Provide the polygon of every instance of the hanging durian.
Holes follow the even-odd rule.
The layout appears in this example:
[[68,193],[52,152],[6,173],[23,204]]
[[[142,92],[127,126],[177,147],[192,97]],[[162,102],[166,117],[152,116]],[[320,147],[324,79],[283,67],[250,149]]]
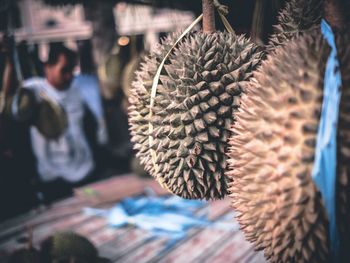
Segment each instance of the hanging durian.
[[68,125],[68,121],[66,113],[61,105],[52,101],[51,99],[45,97],[38,103],[37,110],[37,115],[34,121],[34,125],[45,138],[50,139],[58,139],[65,132]]
[[135,55],[128,63],[123,70],[122,79],[122,86],[123,92],[126,97],[129,97],[130,91],[132,88],[132,83],[134,79],[135,75],[135,72],[139,69],[142,57],[144,56],[142,55]]
[[60,262],[74,262],[95,263],[99,262],[98,253],[95,247],[89,240],[84,237],[72,232],[58,232],[44,240],[41,246],[41,262],[49,263]]
[[99,80],[101,83],[101,92],[103,97],[109,99],[114,98],[118,90],[121,89],[122,69],[121,48],[119,45],[115,44],[107,58],[105,62],[98,66],[98,72]]
[[143,165],[142,165],[137,157],[133,157],[131,160],[130,165],[132,173],[140,177],[149,177],[150,175],[145,170]]
[[[244,84],[252,75],[252,71],[256,69],[263,55],[260,49],[245,37],[226,32],[216,32],[203,21],[204,27],[202,32],[197,32],[184,37],[178,45],[174,48],[162,70],[152,111],[153,117],[149,119],[150,113],[150,102],[152,82],[158,67],[165,54],[169,51],[180,34],[172,34],[146,58],[141,70],[137,73],[130,101],[130,120],[132,139],[138,152],[137,155],[148,171],[166,188],[173,193],[185,198],[200,198],[213,199],[222,198],[226,195],[228,182],[224,174],[226,167],[226,157],[225,153],[228,138],[231,134],[229,129],[233,121],[232,116],[239,105],[239,100]],[[212,1],[204,0],[203,7],[207,4],[212,5]],[[149,121],[154,131],[149,134]],[[204,7],[204,19],[210,20],[207,15]],[[149,136],[151,136],[153,142],[150,150]],[[152,160],[152,150],[155,156]]]
[[145,169],[150,172],[152,169],[152,164],[151,157],[149,153],[148,135],[149,123],[148,119],[149,117],[150,96],[152,83],[153,78],[161,61],[174,43],[176,39],[180,36],[180,33],[173,33],[163,40],[161,44],[153,49],[150,55],[146,56],[141,64],[141,70],[136,72],[135,82],[133,82],[130,92],[129,103],[130,103],[129,112],[129,116],[130,128],[135,150],[137,150],[137,156],[140,157],[141,164],[145,165]]
[[323,0],[288,0],[283,10],[279,13],[278,20],[279,21],[278,25],[274,26],[274,33],[270,39],[269,45],[269,49],[273,49],[294,38],[298,36],[303,32],[307,31],[319,25],[323,14],[322,5],[323,7]]
[[236,121],[232,128],[229,151],[229,171],[226,175],[232,179],[229,189],[234,209],[238,212],[238,220],[247,239],[255,244],[257,250],[263,249],[266,257],[271,262],[329,262],[329,250],[328,221],[320,194],[311,176],[314,160],[316,140],[322,104],[324,71],[330,48],[318,29],[310,33],[291,41],[275,51],[262,65],[242,96],[240,109],[236,114]]
[[13,104],[15,100],[16,106],[15,104],[16,110],[16,115],[15,119],[21,122],[28,123],[32,123],[37,116],[38,107],[36,98],[34,92],[30,90],[22,88],[20,88],[17,93],[14,97],[8,97],[6,103],[6,107],[5,111],[7,115],[8,114],[11,115],[13,111]]
[[130,36],[130,60],[125,66],[122,72],[121,76],[122,80],[121,79],[122,89],[124,94],[127,100],[129,98],[131,89],[132,89],[132,84],[135,78],[135,72],[139,70],[140,69],[140,65],[144,56],[146,55],[145,51],[141,50],[140,49],[138,43],[138,38],[135,34],[134,36]]
[[34,125],[42,135],[49,139],[58,139],[65,131],[68,125],[67,116],[62,106],[53,101],[44,94],[40,94],[41,98],[39,102],[32,90],[25,88],[20,88],[15,96],[9,97],[6,100],[5,109],[4,113],[20,122]]

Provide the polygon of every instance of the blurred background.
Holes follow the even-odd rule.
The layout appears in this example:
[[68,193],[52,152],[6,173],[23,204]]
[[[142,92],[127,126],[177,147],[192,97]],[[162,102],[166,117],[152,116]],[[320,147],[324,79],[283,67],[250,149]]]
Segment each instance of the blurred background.
[[[80,177],[71,180],[76,171],[66,166],[63,160],[71,158],[78,151],[74,137],[65,139],[53,140],[36,134],[28,123],[17,121],[14,117],[2,116],[0,123],[0,188],[1,221],[38,207],[72,195],[72,189],[83,185],[123,174],[129,174],[147,176],[135,158],[129,134],[127,113],[129,92],[135,71],[139,68],[143,56],[168,33],[186,28],[201,12],[201,0],[150,0],[128,1],[107,0],[103,1],[91,0],[0,0],[0,36],[1,42],[0,65],[0,78],[2,97],[21,97],[19,90],[26,85],[33,86],[33,90],[54,88],[56,93],[60,94],[52,79],[59,70],[68,75],[69,83],[60,96],[70,90],[72,85],[78,86],[82,104],[91,114],[95,131],[93,143],[89,142],[87,130],[81,131],[81,137],[85,135],[91,157],[81,157],[77,163],[83,167],[89,166],[83,162],[93,163]],[[244,1],[228,0],[220,2],[229,7],[230,12],[227,18],[236,32],[246,34],[259,44],[264,44],[276,21],[277,12],[284,5],[284,0],[248,0]],[[224,30],[222,23],[217,15],[217,29]],[[69,57],[77,58],[69,64]],[[75,125],[68,122],[68,130]],[[54,156],[58,151],[60,155],[59,160]],[[70,99],[78,93],[69,94]],[[9,107],[13,109],[13,99]]]
[[[47,223],[56,222],[60,229],[73,229],[73,225],[92,215],[101,215],[99,211],[91,210],[88,215],[82,211],[82,207],[114,204],[126,197],[143,193],[150,187],[151,195],[165,194],[152,182],[143,179],[148,177],[135,157],[128,127],[128,98],[135,71],[140,68],[143,56],[156,44],[169,33],[186,28],[201,13],[202,5],[201,0],[138,0],[132,1],[100,0],[0,0],[0,216],[0,246],[8,251],[16,247],[11,239],[17,239],[21,232],[29,233],[26,237],[31,240],[32,226],[37,226],[33,240],[38,242],[51,233],[55,228]],[[227,18],[237,34],[245,34],[258,44],[266,43],[276,21],[277,12],[284,4],[284,0],[221,0],[221,4],[227,5],[230,11]],[[219,210],[229,205],[218,203],[213,208],[213,219],[227,211]],[[217,30],[225,30],[221,20],[216,16]],[[196,203],[193,207],[199,211],[203,203]],[[177,200],[179,208],[187,205]],[[139,205],[138,200],[126,204]],[[151,207],[158,207],[159,203],[152,202]],[[90,226],[99,226],[95,220]],[[60,106],[66,115],[61,115]],[[123,218],[123,214],[118,213],[118,218]],[[94,244],[103,242],[99,238]],[[106,253],[119,253],[115,250]]]

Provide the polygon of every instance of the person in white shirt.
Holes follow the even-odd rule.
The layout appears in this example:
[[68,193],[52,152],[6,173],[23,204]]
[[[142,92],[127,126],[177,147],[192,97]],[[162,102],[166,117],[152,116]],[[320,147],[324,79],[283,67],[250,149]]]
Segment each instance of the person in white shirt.
[[[50,139],[46,137],[40,132],[36,126],[30,126],[30,132],[32,148],[37,162],[37,169],[39,177],[40,192],[43,196],[44,202],[50,202],[66,196],[72,194],[73,188],[94,180],[94,171],[96,167],[93,150],[94,140],[97,137],[96,120],[86,104],[79,87],[73,81],[73,70],[76,64],[76,53],[63,46],[57,46],[50,50],[49,57],[45,65],[45,72],[46,78],[33,78],[24,82],[22,88],[32,91],[38,101],[44,96],[62,107],[66,115],[67,121],[67,126],[62,135],[56,139]],[[16,104],[14,99],[12,110],[13,115],[16,117]]]

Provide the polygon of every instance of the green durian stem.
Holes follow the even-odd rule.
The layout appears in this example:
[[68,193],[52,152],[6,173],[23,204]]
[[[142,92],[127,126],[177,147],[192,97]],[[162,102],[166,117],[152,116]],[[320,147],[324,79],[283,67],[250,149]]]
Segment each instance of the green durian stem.
[[329,24],[330,24],[333,29],[339,29],[345,26],[346,17],[344,12],[345,8],[342,0],[327,0],[325,1],[324,2],[324,14],[325,18]]
[[202,0],[203,18],[203,32],[206,33],[213,33],[215,30],[215,12],[213,0]]

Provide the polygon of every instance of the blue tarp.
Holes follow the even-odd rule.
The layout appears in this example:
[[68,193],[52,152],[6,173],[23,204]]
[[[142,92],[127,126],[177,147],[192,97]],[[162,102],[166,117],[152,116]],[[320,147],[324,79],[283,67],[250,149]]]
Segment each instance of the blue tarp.
[[222,229],[226,231],[238,231],[239,227],[238,223],[232,222],[233,214],[228,214],[219,220],[214,222],[210,221],[208,218],[209,207],[207,202],[196,200],[188,200],[175,196],[160,197],[150,194],[131,198],[126,198],[114,206],[108,209],[84,208],[84,212],[89,215],[98,216],[106,218],[109,226],[119,228],[131,225],[148,231],[150,235],[150,240],[157,237],[165,237],[167,240],[163,249],[165,250],[169,249],[173,246],[180,240],[186,237],[190,229],[208,227],[218,229]]
[[233,214],[228,222],[220,220],[214,223],[209,220],[207,216],[208,212],[208,205],[206,201],[192,200],[188,200],[175,196],[158,197],[153,195],[147,195],[130,198],[126,198],[114,206],[108,209],[84,208],[84,213],[89,215],[98,216],[106,218],[109,226],[118,228],[130,225],[146,230],[150,233],[150,239],[158,237],[166,237],[167,242],[165,244],[164,250],[168,249],[174,245],[180,240],[186,237],[189,229],[194,228],[213,227],[213,228],[237,231],[239,227],[237,223],[232,222]]
[[182,199],[176,196],[167,197],[143,196],[138,197],[127,198],[109,209],[105,209],[85,208],[85,213],[92,215],[101,216],[106,218],[109,225],[115,227],[123,227],[128,225],[132,225],[150,231],[153,235],[162,236],[164,235],[173,238],[180,238],[184,236],[189,228],[194,227],[202,227],[206,226],[210,223],[207,219],[205,215],[196,215],[195,212],[207,204],[203,201]]
[[337,58],[337,53],[334,36],[331,28],[324,19],[322,21],[321,26],[322,34],[327,41],[331,48],[331,52],[328,59],[324,77],[324,93],[321,116],[317,138],[317,142],[315,154],[315,161],[313,169],[312,176],[320,191],[325,205],[327,214],[329,221],[329,230],[331,245],[332,262],[336,262],[339,261],[339,240],[336,222],[336,170],[337,158],[336,154],[337,150],[337,128],[339,111],[339,107],[341,95],[341,77],[339,69],[339,62]]

